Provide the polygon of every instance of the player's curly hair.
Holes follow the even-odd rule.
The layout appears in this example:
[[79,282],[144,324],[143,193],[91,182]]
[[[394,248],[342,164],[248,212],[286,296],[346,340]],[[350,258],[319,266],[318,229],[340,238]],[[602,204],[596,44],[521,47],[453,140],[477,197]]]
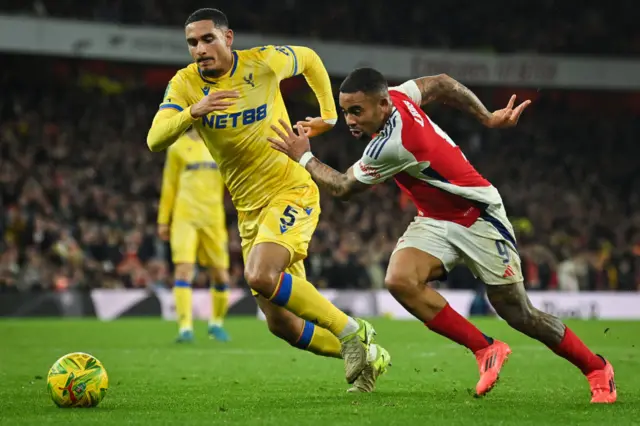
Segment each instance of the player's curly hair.
[[362,92],[366,94],[384,94],[388,89],[388,85],[384,76],[378,71],[372,68],[359,68],[354,70],[345,78],[340,87],[340,92],[345,93],[351,93]]
[[193,12],[187,19],[185,23],[185,27],[190,24],[198,21],[209,20],[213,21],[215,26],[219,28],[229,28],[229,25],[227,17],[223,12],[217,9],[213,8],[202,8]]

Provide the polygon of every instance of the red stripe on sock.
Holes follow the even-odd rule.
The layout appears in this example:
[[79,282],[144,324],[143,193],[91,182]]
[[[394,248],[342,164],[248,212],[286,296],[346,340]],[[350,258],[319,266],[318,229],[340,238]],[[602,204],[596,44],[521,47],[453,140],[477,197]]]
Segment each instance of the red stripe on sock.
[[426,326],[433,331],[455,342],[468,348],[474,353],[489,346],[490,342],[485,337],[482,332],[466,319],[454,310],[447,304],[432,320],[425,323]]
[[274,298],[275,298],[279,291],[284,277],[284,273],[285,272],[281,273],[277,284],[269,300],[271,300]]
[[595,370],[604,369],[605,363],[602,358],[593,353],[568,327],[566,327],[564,337],[558,346],[554,348],[551,348],[556,354],[566,359],[577,367],[586,375]]

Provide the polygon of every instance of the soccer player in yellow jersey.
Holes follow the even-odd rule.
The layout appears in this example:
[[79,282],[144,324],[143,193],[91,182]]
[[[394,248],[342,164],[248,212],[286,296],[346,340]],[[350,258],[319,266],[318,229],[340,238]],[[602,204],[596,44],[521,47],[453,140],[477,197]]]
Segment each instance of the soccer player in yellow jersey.
[[172,257],[175,268],[174,294],[179,326],[178,342],[188,342],[193,340],[192,299],[191,283],[194,276],[196,260],[201,265],[209,268],[210,275],[211,311],[208,332],[211,337],[220,341],[226,341],[230,338],[223,328],[223,321],[228,309],[229,256],[227,246],[228,239],[225,220],[224,203],[224,184],[220,171],[204,143],[195,130],[190,129],[168,149],[164,170],[158,216],[158,233],[161,238],[170,241]]
[[282,80],[302,73],[319,100],[321,116],[305,122],[310,137],[331,129],[338,119],[329,78],[319,56],[309,48],[294,46],[267,46],[244,50],[231,50],[234,35],[224,14],[216,9],[199,9],[186,20],[185,33],[189,51],[195,62],[178,72],[171,80],[148,135],[147,144],[152,151],[160,151],[170,146],[188,127],[193,126],[202,138],[219,167],[238,213],[239,227],[245,264],[245,277],[266,317],[271,332],[297,347],[319,354],[344,359],[346,382],[355,384],[352,390],[371,391],[379,374],[385,371],[389,363],[389,353],[373,342],[374,330],[368,322],[349,317],[324,298],[306,278],[303,262],[320,214],[319,191],[306,169],[271,147],[265,138],[276,134],[270,127],[281,119],[290,121],[278,86]]

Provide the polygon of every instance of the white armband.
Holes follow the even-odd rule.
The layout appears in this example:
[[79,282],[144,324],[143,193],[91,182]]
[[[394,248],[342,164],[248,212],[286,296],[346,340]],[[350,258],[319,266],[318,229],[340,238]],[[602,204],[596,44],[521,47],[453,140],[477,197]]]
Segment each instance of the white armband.
[[315,157],[310,151],[306,151],[302,156],[299,161],[299,163],[302,167],[306,168],[306,166],[311,159]]

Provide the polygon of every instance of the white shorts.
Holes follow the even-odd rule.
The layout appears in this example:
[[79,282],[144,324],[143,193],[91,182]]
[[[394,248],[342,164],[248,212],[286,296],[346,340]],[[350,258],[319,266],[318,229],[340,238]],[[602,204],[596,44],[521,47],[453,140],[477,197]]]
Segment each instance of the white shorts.
[[394,252],[411,247],[427,253],[441,260],[447,272],[454,268],[457,264],[463,263],[471,270],[474,275],[488,285],[499,285],[516,283],[523,281],[521,262],[517,249],[517,245],[512,227],[506,216],[506,212],[502,206],[492,206],[471,226],[467,227],[451,222],[422,217],[416,217],[399,240]]

